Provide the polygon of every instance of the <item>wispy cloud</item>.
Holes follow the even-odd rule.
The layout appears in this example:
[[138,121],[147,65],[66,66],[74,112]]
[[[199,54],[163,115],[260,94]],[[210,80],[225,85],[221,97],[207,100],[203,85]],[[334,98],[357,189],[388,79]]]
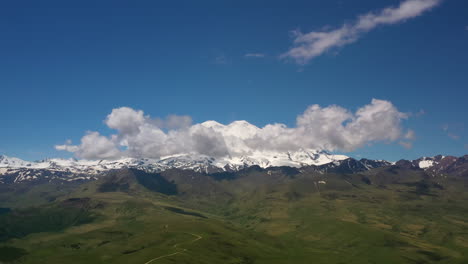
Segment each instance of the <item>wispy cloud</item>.
[[460,138],[460,136],[456,134],[450,133],[446,134],[452,139],[455,140],[459,140]]
[[410,140],[414,140],[416,136],[415,132],[413,131],[415,130],[410,130],[412,129],[408,130],[404,137],[405,139]]
[[131,157],[157,158],[168,155],[194,153],[217,157],[248,155],[256,151],[294,151],[301,148],[312,149],[351,151],[379,141],[390,142],[405,141],[404,146],[409,146],[411,140],[414,136],[412,131],[404,132],[400,122],[409,116],[400,112],[391,102],[382,100],[373,99],[370,104],[363,106],[354,112],[336,105],[325,107],[317,105],[312,105],[296,118],[296,125],[291,127],[278,123],[269,124],[261,128],[244,121],[236,121],[226,125],[213,121],[209,121],[199,124],[191,124],[192,119],[187,116],[170,116],[165,119],[155,118],[145,115],[143,111],[125,107],[113,109],[105,120],[105,124],[117,132],[110,136],[105,136],[95,132],[88,132],[83,136],[79,145],[73,145],[69,141],[62,145],[55,146],[56,149],[72,152],[79,158],[92,159],[112,159],[124,156]]
[[214,64],[223,65],[228,64],[228,60],[226,56],[223,54],[216,56],[213,61]]
[[416,137],[416,135],[414,131],[415,130],[409,129],[404,135],[402,138],[402,140],[397,143],[407,149],[412,149],[413,147],[413,142],[412,142]]
[[412,18],[417,17],[428,11],[438,5],[443,0],[405,0],[397,7],[388,7],[376,12],[370,12],[359,16],[355,22],[351,23],[347,23],[336,29],[330,30],[309,32],[305,34],[297,30],[292,32],[294,39],[294,46],[288,51],[280,56],[282,59],[291,59],[300,64],[306,64],[312,59],[332,49],[341,47],[357,41],[362,35],[380,26],[400,23]]
[[411,149],[413,148],[413,144],[412,142],[400,141],[399,144],[405,148],[407,149]]
[[414,113],[415,118],[416,117],[420,117],[426,114],[426,111],[424,109],[420,109],[418,112]]
[[442,129],[446,134],[447,136],[453,140],[458,140],[461,138],[460,134],[463,133],[464,129],[464,127],[463,123],[453,123],[449,124],[444,124],[442,125]]
[[262,53],[248,53],[244,55],[244,57],[249,58],[264,58],[266,55]]

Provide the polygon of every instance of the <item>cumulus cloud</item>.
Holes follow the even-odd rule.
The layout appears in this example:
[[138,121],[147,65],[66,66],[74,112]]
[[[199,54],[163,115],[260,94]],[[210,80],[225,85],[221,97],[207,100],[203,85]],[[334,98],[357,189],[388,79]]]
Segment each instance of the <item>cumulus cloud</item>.
[[142,110],[136,111],[131,108],[127,107],[120,107],[122,108],[113,109],[111,113],[107,117],[105,121],[106,125],[110,128],[118,130],[122,134],[133,134],[138,133],[141,126],[145,123],[147,118],[146,119]]
[[352,23],[347,23],[336,29],[310,32],[305,34],[299,31],[293,31],[294,41],[294,46],[288,51],[280,56],[281,58],[294,60],[297,64],[305,64],[314,58],[334,48],[339,48],[356,41],[364,34],[380,26],[400,23],[412,18],[419,16],[438,5],[443,0],[405,0],[397,7],[388,7],[378,12],[370,12],[366,14],[358,16],[357,20]]
[[171,115],[165,119],[155,118],[145,115],[143,111],[125,107],[113,109],[104,122],[110,128],[116,130],[116,133],[108,137],[95,132],[88,132],[81,140],[81,144],[75,146],[70,142],[56,146],[56,149],[72,152],[79,158],[92,159],[113,159],[121,157],[152,158],[159,158],[163,156],[179,154],[200,154],[215,157],[222,157],[247,155],[260,151],[295,151],[301,148],[334,151],[351,151],[376,142],[393,142],[404,140],[407,147],[415,136],[412,130],[403,131],[401,120],[408,118],[407,114],[402,113],[389,101],[373,99],[370,104],[363,106],[354,112],[336,105],[325,107],[317,105],[312,105],[296,118],[296,124],[293,128],[279,123],[269,124],[261,128],[244,121],[236,121],[226,125],[221,124],[215,121],[208,121],[198,124],[192,124],[191,117]]
[[159,127],[165,129],[174,129],[185,128],[189,127],[192,123],[192,118],[189,116],[183,115],[185,116],[174,115],[170,115],[163,119],[157,118],[154,120],[154,124]]
[[74,152],[77,157],[87,158],[92,159],[112,159],[119,158],[122,154],[118,147],[117,143],[115,140],[115,135],[110,138],[101,135],[97,132],[88,132],[81,140],[81,144],[76,146],[67,144],[63,145],[58,145],[54,147],[58,150],[63,150],[71,152]]

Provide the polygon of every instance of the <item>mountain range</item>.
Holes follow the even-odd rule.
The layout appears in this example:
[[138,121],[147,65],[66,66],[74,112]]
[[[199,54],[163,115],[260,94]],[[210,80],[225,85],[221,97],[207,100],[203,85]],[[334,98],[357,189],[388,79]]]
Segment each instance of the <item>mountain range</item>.
[[277,153],[257,153],[251,156],[220,159],[198,155],[178,155],[155,160],[130,158],[94,161],[68,159],[51,159],[34,162],[4,156],[0,156],[0,263],[164,263],[206,264],[219,263],[241,264],[324,263],[328,264],[395,263],[468,263],[468,157],[439,156],[393,162],[365,159],[358,160],[321,151],[302,150],[297,152]]
[[17,158],[0,155],[0,184],[13,183],[27,181],[79,181],[96,179],[101,175],[113,170],[128,168],[138,169],[147,172],[160,172],[172,169],[186,170],[208,174],[228,172],[236,172],[254,166],[264,169],[276,167],[287,167],[311,170],[323,173],[333,172],[346,173],[354,173],[387,166],[395,166],[426,171],[429,175],[436,176],[454,175],[459,176],[468,176],[468,155],[460,157],[438,155],[433,157],[424,157],[414,160],[401,160],[394,162],[379,160],[362,159],[358,160],[342,155],[334,155],[325,151],[301,149],[293,152],[255,152],[248,156],[218,158],[197,154],[183,154],[164,157],[159,159],[135,158],[125,158],[114,160],[88,160],[66,159],[48,159],[32,162],[22,160]]

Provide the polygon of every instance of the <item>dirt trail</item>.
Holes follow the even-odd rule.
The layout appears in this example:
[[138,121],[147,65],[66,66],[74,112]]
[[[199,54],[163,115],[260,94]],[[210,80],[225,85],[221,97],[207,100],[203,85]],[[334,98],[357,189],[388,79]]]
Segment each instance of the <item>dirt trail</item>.
[[183,248],[179,248],[179,245],[184,244],[193,243],[203,238],[204,237],[194,234],[190,233],[186,233],[196,237],[196,239],[186,242],[178,243],[173,246],[173,248],[180,249],[180,251],[174,253],[161,256],[154,258],[145,263],[145,264],[149,264],[157,260],[172,256],[188,251],[187,249]]

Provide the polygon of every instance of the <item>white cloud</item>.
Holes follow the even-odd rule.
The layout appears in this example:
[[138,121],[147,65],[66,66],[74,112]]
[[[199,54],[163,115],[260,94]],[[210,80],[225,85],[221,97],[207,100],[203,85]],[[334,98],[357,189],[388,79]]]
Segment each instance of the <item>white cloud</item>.
[[121,157],[122,155],[121,151],[119,150],[116,142],[115,141],[115,137],[108,138],[99,134],[98,132],[88,132],[81,140],[81,144],[77,146],[67,144],[63,145],[58,145],[54,147],[58,150],[65,150],[70,152],[74,152],[77,157],[88,159],[113,159]]
[[71,141],[66,140],[68,141],[63,145],[55,145],[55,149],[58,150],[63,151],[74,152],[78,152],[79,148],[78,146],[70,145],[71,143],[72,145]]
[[334,48],[339,48],[356,41],[364,34],[382,25],[390,25],[403,22],[411,18],[417,17],[439,4],[443,0],[405,0],[397,7],[388,7],[378,12],[370,12],[366,14],[358,16],[357,20],[353,23],[345,24],[339,28],[327,31],[315,31],[304,34],[299,31],[293,31],[294,41],[294,46],[288,51],[280,56],[281,58],[294,60],[297,64],[305,64],[314,58]]
[[407,118],[406,114],[402,113],[389,101],[373,99],[371,103],[360,108],[355,112],[346,109],[335,105],[324,107],[317,105],[310,106],[297,118],[295,127],[288,127],[280,123],[269,124],[261,128],[255,126],[245,121],[236,121],[226,125],[213,121],[191,125],[191,118],[187,116],[170,116],[164,120],[157,118],[153,119],[144,115],[143,111],[125,107],[113,109],[110,115],[106,118],[105,123],[109,128],[115,129],[117,133],[108,137],[101,135],[97,132],[88,132],[82,139],[80,145],[72,145],[70,141],[63,145],[56,146],[56,149],[74,152],[77,157],[89,159],[114,159],[124,156],[142,158],[158,158],[162,156],[187,153],[201,154],[216,157],[248,155],[256,151],[294,151],[302,148],[335,151],[351,151],[379,141],[392,142],[404,139],[406,143],[414,137],[414,133],[411,129],[404,133],[400,121]]
[[134,134],[139,132],[140,125],[141,127],[146,121],[143,111],[136,111],[131,108],[127,107],[120,107],[122,108],[113,109],[111,113],[107,117],[105,121],[106,125],[110,128],[118,130],[122,134]]
[[159,127],[161,128],[168,129],[173,129],[184,128],[189,127],[192,123],[192,118],[189,116],[187,116],[169,115],[164,119],[157,118],[154,120],[154,124]]

